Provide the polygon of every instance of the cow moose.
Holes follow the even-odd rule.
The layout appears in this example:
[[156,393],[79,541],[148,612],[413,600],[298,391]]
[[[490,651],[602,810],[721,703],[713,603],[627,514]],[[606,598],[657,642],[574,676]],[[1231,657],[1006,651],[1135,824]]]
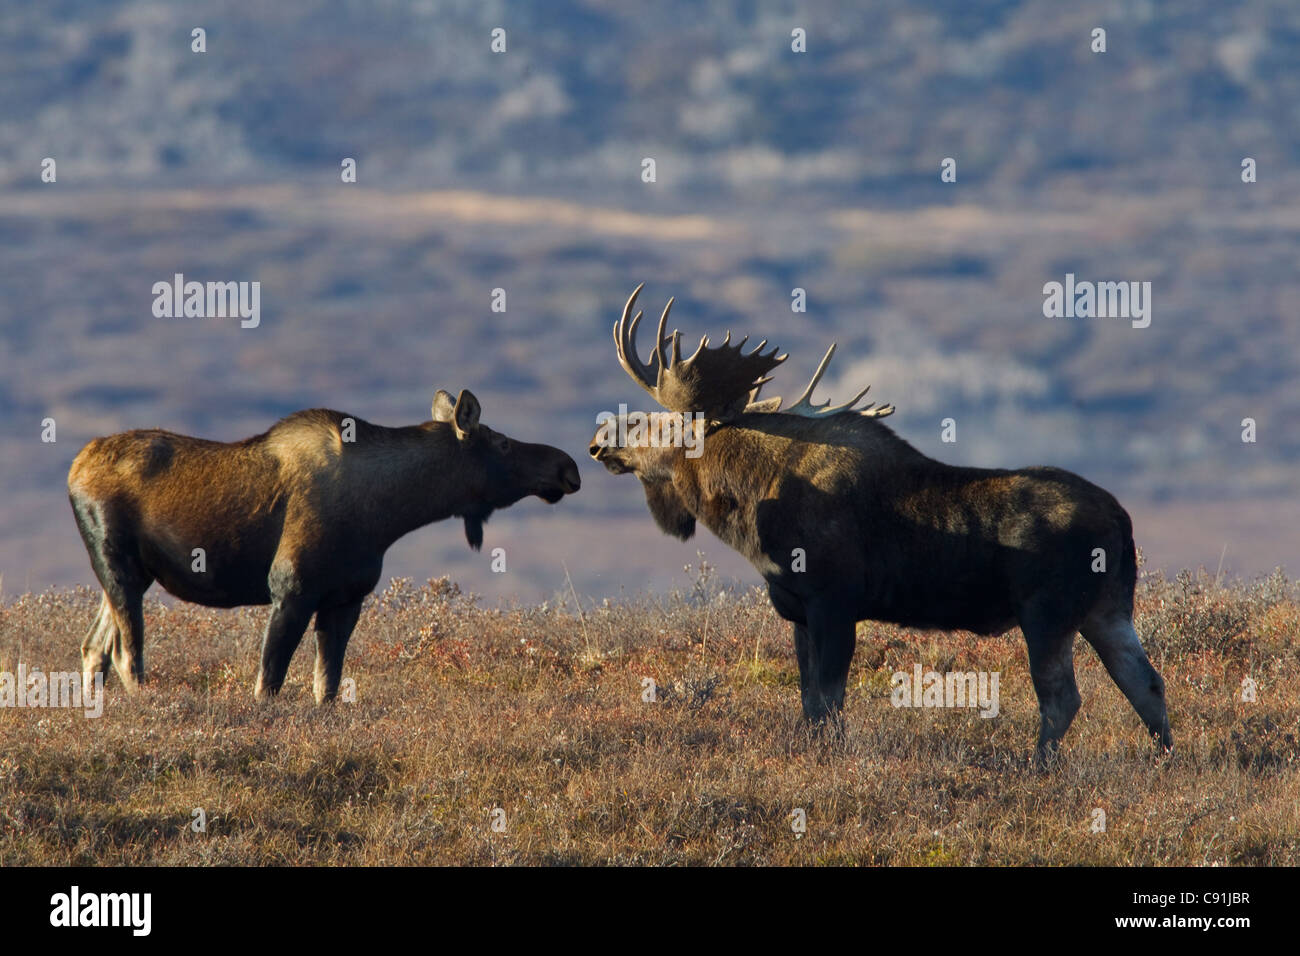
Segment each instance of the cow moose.
[[461,516],[470,546],[479,550],[488,515],[533,494],[552,504],[581,487],[576,464],[568,454],[548,445],[517,442],[480,423],[480,402],[466,389],[456,399],[439,389],[432,404],[432,420],[409,427],[386,428],[330,410],[314,409],[293,413],[260,435],[227,444],[156,430],[136,430],[90,441],[73,460],[67,481],[72,508],[103,593],[99,614],[82,645],[83,680],[88,682],[111,661],[125,687],[133,692],[144,678],[142,596],[153,581],[183,600],[214,607],[271,604],[255,692],[259,700],[279,692],[292,656],[315,614],[316,657],[313,690],[318,704],[336,697],[346,648],[365,598],[379,581],[384,553],[400,537],[429,523]]
[[[1112,495],[1075,474],[1056,468],[989,469],[953,466],[927,458],[880,421],[894,407],[856,406],[868,389],[842,405],[812,404],[811,396],[836,349],[833,343],[801,397],[784,409],[779,398],[757,399],[769,373],[789,356],[757,350],[742,352],[746,340],[711,348],[706,335],[691,358],[680,357],[680,332],[664,337],[672,299],[660,318],[655,346],[648,364],[639,358],[634,340],[641,313],[632,316],[639,285],[613,329],[618,359],[629,376],[668,411],[649,414],[650,429],[626,429],[626,421],[605,420],[590,443],[589,454],[614,474],[633,473],[641,480],[650,512],[662,531],[684,540],[693,536],[697,520],[750,561],[765,580],[774,610],[793,625],[804,716],[818,725],[841,712],[858,620],[871,619],[915,627],[999,635],[1018,624],[1024,633],[1041,720],[1036,756],[1040,765],[1056,752],[1081,703],[1074,675],[1073,638],[1081,631],[1161,749],[1173,750],[1162,679],[1151,665],[1132,624],[1136,561],[1130,518]],[[1097,548],[1106,560],[1104,573],[1095,572]],[[691,441],[682,441],[683,429],[696,429]]]

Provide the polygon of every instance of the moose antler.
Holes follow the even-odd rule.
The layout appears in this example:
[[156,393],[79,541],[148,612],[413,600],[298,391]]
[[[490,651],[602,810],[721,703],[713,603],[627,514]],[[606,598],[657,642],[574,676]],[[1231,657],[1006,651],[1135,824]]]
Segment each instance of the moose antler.
[[614,336],[619,360],[624,370],[664,408],[675,412],[701,412],[712,419],[725,419],[743,410],[750,394],[770,380],[765,376],[788,357],[774,347],[771,353],[764,355],[767,339],[746,355],[743,351],[748,335],[732,346],[730,331],[720,346],[708,348],[708,335],[703,336],[694,354],[683,361],[680,354],[680,331],[674,330],[670,339],[671,353],[665,354],[665,328],[674,299],[670,298],[659,320],[654,350],[648,363],[641,362],[637,351],[635,335],[643,313],[631,314],[636,300],[643,286],[642,282],[629,297],[620,319],[614,326]]
[[896,410],[892,403],[876,407],[874,401],[861,408],[852,407],[866,395],[870,386],[865,386],[852,400],[834,407],[829,400],[821,405],[814,405],[811,401],[812,393],[826,370],[837,347],[837,343],[832,343],[805,390],[792,406],[780,409],[780,398],[773,398],[758,402],[757,397],[759,389],[755,388],[750,397],[751,404],[746,411],[769,411],[812,418],[820,418],[846,412],[850,412],[868,417],[886,417]]
[[[675,412],[702,412],[714,420],[724,420],[742,412],[779,412],[813,419],[849,412],[869,417],[884,417],[894,412],[894,405],[854,407],[867,393],[869,386],[841,406],[811,404],[811,395],[823,375],[837,347],[833,342],[802,395],[788,408],[780,409],[780,397],[758,400],[760,389],[771,380],[766,375],[789,357],[775,348],[765,356],[766,338],[749,354],[742,353],[749,336],[730,346],[730,331],[720,346],[708,348],[708,335],[703,336],[694,355],[682,361],[680,354],[680,331],[674,330],[669,341],[664,338],[667,319],[675,300],[670,297],[659,320],[654,350],[648,363],[640,361],[636,345],[636,333],[643,312],[631,313],[644,282],[633,291],[613,329],[618,357],[623,369],[663,407]],[[665,343],[671,341],[671,354],[665,353]]]

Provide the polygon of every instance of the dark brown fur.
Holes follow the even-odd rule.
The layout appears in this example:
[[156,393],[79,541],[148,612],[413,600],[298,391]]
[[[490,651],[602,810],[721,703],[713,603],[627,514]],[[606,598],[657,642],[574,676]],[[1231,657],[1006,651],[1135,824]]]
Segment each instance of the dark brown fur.
[[[83,644],[83,671],[88,680],[111,659],[125,685],[133,690],[144,676],[141,597],[154,580],[178,598],[213,607],[272,604],[257,685],[258,697],[278,692],[291,657],[314,613],[317,641],[315,694],[319,702],[335,697],[345,650],[363,599],[379,581],[384,553],[401,535],[452,515],[463,518],[470,545],[480,547],[483,525],[492,511],[534,494],[552,503],[580,487],[576,465],[567,454],[551,446],[515,442],[478,423],[478,402],[466,391],[457,401],[439,391],[430,422],[389,429],[322,408],[294,413],[258,436],[227,444],[156,430],[132,431],[90,441],[72,462],[68,481],[71,504],[104,595],[99,616]],[[206,568],[194,571],[195,548],[203,549]],[[352,442],[343,440],[348,426],[355,429]]]
[[[793,623],[805,715],[817,722],[841,710],[858,620],[875,619],[910,626],[999,634],[1019,624],[1025,633],[1042,718],[1038,754],[1044,759],[1056,748],[1080,706],[1072,660],[1073,636],[1080,629],[1161,745],[1172,747],[1161,679],[1149,662],[1131,626],[1136,565],[1129,515],[1109,493],[1072,473],[1052,468],[993,470],[950,466],[925,457],[878,420],[846,412],[819,420],[777,413],[751,411],[711,427],[695,460],[681,448],[609,447],[599,431],[590,453],[614,473],[635,472],[642,481],[651,513],[663,531],[684,539],[693,535],[697,520],[749,560],[766,579],[775,611]],[[1105,552],[1106,572],[1092,571],[1096,547]],[[801,548],[807,569],[795,570]]]

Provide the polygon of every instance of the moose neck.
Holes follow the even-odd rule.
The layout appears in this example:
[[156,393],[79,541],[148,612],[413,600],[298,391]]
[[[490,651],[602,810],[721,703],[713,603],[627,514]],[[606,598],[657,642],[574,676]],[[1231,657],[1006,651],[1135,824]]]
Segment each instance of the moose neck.
[[[803,455],[791,455],[791,438],[743,427],[725,427],[709,434],[703,445],[703,455],[694,459],[683,456],[674,462],[672,487],[682,507],[720,539],[745,557],[763,574],[772,568],[771,560],[764,553],[758,530],[758,510],[763,502],[772,502],[779,494],[779,486],[792,461],[798,461]],[[666,519],[672,516],[671,503],[660,503],[660,512]]]
[[468,513],[483,515],[492,508],[483,501],[483,475],[457,441],[450,425],[430,421],[422,425],[387,430],[381,441],[376,441],[370,455],[366,456],[360,477],[365,484],[360,489],[373,526],[387,547],[404,535],[433,522]]

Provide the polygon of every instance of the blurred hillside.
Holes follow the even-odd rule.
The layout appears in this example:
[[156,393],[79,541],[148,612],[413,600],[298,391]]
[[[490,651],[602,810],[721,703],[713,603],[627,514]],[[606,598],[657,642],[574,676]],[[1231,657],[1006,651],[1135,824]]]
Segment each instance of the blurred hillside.
[[[517,437],[560,445],[582,460],[599,411],[649,402],[616,365],[608,332],[628,292],[645,279],[647,311],[676,295],[673,317],[689,337],[731,329],[773,339],[793,354],[768,392],[797,395],[830,340],[841,345],[820,397],[846,398],[862,383],[900,408],[889,423],[922,451],[948,461],[1010,466],[1047,462],[1075,470],[1115,492],[1131,513],[1149,564],[1258,572],[1300,557],[1300,276],[1300,8],[1291,3],[877,3],[867,12],[830,4],[320,3],[55,2],[6,6],[0,25],[0,565],[4,591],[92,579],[62,488],[69,462],[88,437],[150,425],[227,440],[255,434],[291,410],[323,404],[387,425],[424,420],[435,388],[474,388],[490,425]],[[666,586],[702,546],[727,575],[757,576],[706,533],[684,546],[662,537],[646,514],[638,485],[583,463],[584,491],[554,509],[532,499],[494,517],[484,543],[508,548],[510,572],[493,576],[451,522],[416,533],[390,553],[389,574],[449,575],[490,596],[530,600],[569,587],[600,595]],[[155,319],[151,286],[180,272],[190,279],[261,281],[261,326],[242,330],[235,319]],[[1043,317],[1042,285],[1065,278],[1152,282],[1152,323]],[[958,182],[939,182],[942,158],[957,159]],[[340,182],[342,158],[357,159],[359,182]],[[57,159],[58,183],[40,182],[42,158]],[[207,29],[207,53],[191,53],[190,30]],[[1094,26],[1107,29],[1107,53],[1089,51]],[[1256,159],[1259,182],[1242,184],[1241,159]],[[807,30],[807,53],[790,52],[792,28]],[[940,421],[957,420],[957,443],[940,442]],[[790,312],[793,288],[807,290],[807,313]],[[507,52],[490,52],[492,28],[506,29]],[[58,422],[58,442],[39,441],[46,416]],[[1257,420],[1258,442],[1240,441],[1244,417]],[[491,312],[492,289],[506,289],[507,312]],[[643,158],[655,158],[657,182],[641,182]]]

